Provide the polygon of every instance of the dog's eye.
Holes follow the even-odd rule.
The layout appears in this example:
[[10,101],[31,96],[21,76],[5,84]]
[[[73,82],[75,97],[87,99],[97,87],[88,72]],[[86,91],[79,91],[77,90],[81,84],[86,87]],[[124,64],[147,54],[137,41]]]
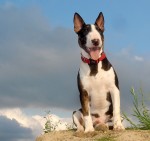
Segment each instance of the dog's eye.
[[80,38],[80,40],[78,41],[80,41],[82,45],[86,44],[86,38]]
[[87,32],[90,30],[87,28],[86,27],[84,31]]
[[87,31],[88,31],[88,28],[86,27],[82,30]]
[[83,31],[86,33],[89,31],[87,28]]
[[89,32],[90,30],[90,26],[88,26],[84,28],[84,32]]

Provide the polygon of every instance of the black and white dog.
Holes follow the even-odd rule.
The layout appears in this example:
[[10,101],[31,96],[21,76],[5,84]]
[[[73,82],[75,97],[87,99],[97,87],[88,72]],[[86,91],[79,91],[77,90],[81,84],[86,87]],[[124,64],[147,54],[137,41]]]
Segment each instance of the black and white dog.
[[113,130],[123,130],[124,128],[121,122],[120,111],[120,94],[118,80],[117,76],[112,66],[108,60],[104,52],[104,34],[103,36],[104,28],[104,19],[102,11],[97,18],[94,24],[86,24],[80,15],[77,13],[74,14],[74,30],[78,36],[78,40],[81,51],[81,63],[77,79],[78,87],[80,94],[81,109],[73,112],[73,119],[74,123],[77,127],[77,131],[82,131],[87,132],[94,131],[94,129],[101,129],[98,127],[104,126],[109,127],[108,124],[111,120],[113,123]]

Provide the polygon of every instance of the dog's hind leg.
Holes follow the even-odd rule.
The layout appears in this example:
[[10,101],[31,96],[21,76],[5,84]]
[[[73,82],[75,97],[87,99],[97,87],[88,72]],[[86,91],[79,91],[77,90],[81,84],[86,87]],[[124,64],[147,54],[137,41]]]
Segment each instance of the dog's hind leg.
[[77,132],[83,132],[84,130],[84,124],[83,115],[81,111],[79,109],[78,111],[74,111],[72,116],[73,120],[74,123],[77,128]]

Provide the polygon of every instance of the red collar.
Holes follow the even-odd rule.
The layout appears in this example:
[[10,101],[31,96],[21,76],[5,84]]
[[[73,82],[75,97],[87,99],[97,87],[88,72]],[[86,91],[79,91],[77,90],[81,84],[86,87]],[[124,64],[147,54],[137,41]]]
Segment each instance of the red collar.
[[96,60],[85,58],[81,53],[81,58],[84,63],[91,64],[97,64],[101,61],[105,59],[106,57],[105,53],[104,52],[100,55],[102,56]]

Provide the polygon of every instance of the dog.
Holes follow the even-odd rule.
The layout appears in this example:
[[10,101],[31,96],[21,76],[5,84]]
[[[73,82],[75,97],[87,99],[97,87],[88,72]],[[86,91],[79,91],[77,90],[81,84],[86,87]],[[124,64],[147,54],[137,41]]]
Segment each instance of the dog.
[[121,122],[120,107],[120,95],[119,84],[116,72],[115,71],[111,64],[108,60],[104,51],[104,17],[102,12],[100,12],[94,24],[86,24],[80,15],[77,13],[74,14],[74,30],[78,36],[78,41],[81,51],[81,61],[80,68],[78,73],[77,80],[80,97],[81,109],[74,111],[72,117],[73,117],[73,121],[77,128],[77,131],[92,132],[92,131],[101,129],[101,127],[105,127],[109,130],[109,123],[112,123],[113,130],[123,130],[125,129]]

